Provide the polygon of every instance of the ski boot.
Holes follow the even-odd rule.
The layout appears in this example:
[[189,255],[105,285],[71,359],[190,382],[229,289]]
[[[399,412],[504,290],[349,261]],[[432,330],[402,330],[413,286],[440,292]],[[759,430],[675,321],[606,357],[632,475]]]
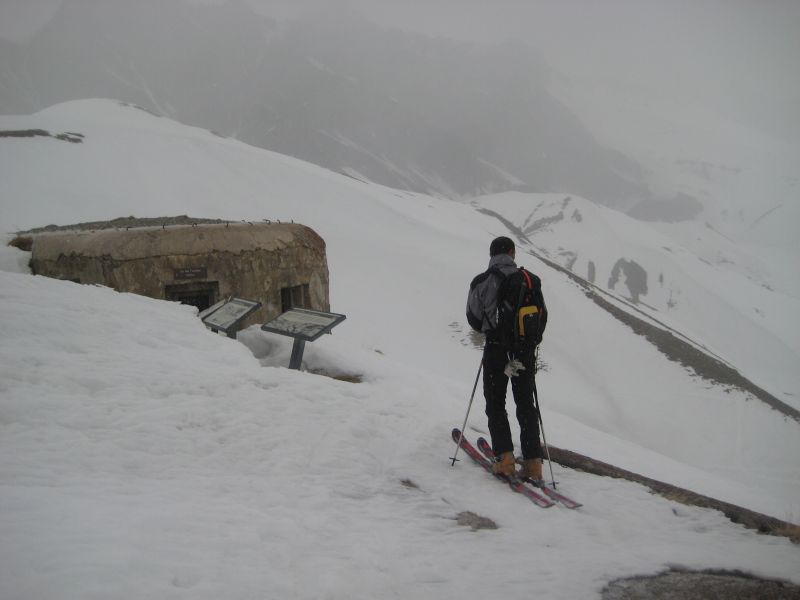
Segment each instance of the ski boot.
[[522,468],[519,474],[520,478],[529,479],[536,482],[539,482],[543,480],[542,467],[542,463],[541,459],[535,458],[530,459],[523,459],[521,462]]
[[505,452],[500,454],[500,455],[492,465],[492,470],[495,474],[508,477],[512,477],[516,475],[516,464],[513,452]]

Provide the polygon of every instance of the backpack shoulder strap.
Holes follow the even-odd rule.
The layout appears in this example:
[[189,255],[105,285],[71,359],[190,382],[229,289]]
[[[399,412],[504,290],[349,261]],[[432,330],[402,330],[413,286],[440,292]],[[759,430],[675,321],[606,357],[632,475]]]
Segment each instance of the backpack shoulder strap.
[[519,269],[522,275],[526,285],[527,289],[533,289],[533,280],[531,275],[524,267],[520,267]]
[[478,285],[484,281],[490,276],[493,275],[498,276],[501,280],[506,278],[506,275],[497,267],[492,267],[474,277],[470,285],[470,290],[472,290]]
[[540,278],[523,267],[519,267],[519,270],[523,276],[523,280],[524,280],[527,287],[532,290],[539,288],[541,288],[541,282]]

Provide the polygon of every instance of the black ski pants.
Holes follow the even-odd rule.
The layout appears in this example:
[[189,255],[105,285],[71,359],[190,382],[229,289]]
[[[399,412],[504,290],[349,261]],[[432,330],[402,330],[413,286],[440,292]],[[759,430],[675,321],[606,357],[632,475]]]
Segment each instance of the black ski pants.
[[499,344],[488,342],[484,348],[483,361],[484,374],[483,379],[484,394],[486,401],[486,412],[493,451],[497,457],[504,452],[513,452],[514,448],[505,402],[509,378],[505,375],[504,370],[510,358],[516,358],[525,366],[525,370],[519,372],[517,376],[511,378],[512,393],[516,406],[516,415],[520,428],[520,441],[523,458],[542,458],[543,454],[539,436],[539,424],[537,411],[534,402],[534,348],[510,352]]

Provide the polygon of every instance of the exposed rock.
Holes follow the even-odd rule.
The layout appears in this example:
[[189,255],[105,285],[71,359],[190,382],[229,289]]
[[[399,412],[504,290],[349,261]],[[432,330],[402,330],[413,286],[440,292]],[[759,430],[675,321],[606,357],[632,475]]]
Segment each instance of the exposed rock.
[[498,529],[498,525],[491,519],[469,511],[465,511],[458,514],[456,518],[458,525],[470,527],[474,532],[481,529],[488,529],[493,530]]
[[719,510],[732,521],[762,533],[791,538],[794,543],[800,543],[800,526],[741,507],[687,490],[676,486],[634,473],[572,451],[549,446],[550,456],[553,461],[565,467],[609,477],[625,479],[645,485],[654,492],[670,500],[684,504]]
[[789,600],[800,600],[800,586],[787,582],[764,579],[737,571],[705,571],[697,572],[673,569],[658,575],[620,579],[610,583],[602,592],[602,600]]
[[74,143],[82,143],[84,138],[83,134],[77,133],[67,132],[55,135],[45,130],[39,129],[28,129],[26,130],[6,130],[0,131],[0,138],[19,138],[42,137],[47,137],[63,141]]
[[612,269],[608,284],[608,288],[613,290],[618,282],[621,274],[625,274],[625,285],[627,286],[631,300],[637,304],[639,301],[639,297],[647,294],[648,290],[647,279],[647,271],[633,260],[628,260],[620,258],[616,263]]

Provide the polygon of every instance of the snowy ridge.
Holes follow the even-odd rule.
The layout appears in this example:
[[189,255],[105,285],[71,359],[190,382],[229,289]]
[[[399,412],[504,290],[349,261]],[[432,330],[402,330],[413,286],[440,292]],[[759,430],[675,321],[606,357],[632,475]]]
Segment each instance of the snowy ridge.
[[654,89],[636,86],[621,86],[598,77],[577,77],[568,84],[554,77],[548,88],[560,99],[573,108],[597,137],[613,148],[636,157],[648,172],[648,183],[657,195],[682,194],[700,202],[702,211],[696,222],[664,226],[671,236],[680,237],[682,244],[699,255],[719,249],[719,240],[710,241],[696,224],[707,224],[719,234],[766,255],[770,249],[780,249],[775,258],[786,266],[784,253],[790,251],[795,267],[776,282],[779,286],[790,285],[794,296],[799,296],[797,263],[800,258],[800,245],[795,230],[800,218],[800,204],[797,200],[800,187],[800,142],[785,130],[783,140],[761,129],[738,122],[699,102],[688,93],[677,103],[675,95],[665,95]]
[[[0,594],[4,597],[353,597],[387,597],[410,592],[424,599],[492,594],[497,583],[485,576],[484,556],[503,555],[503,591],[513,598],[529,594],[532,585],[547,598],[592,598],[613,577],[655,572],[676,563],[689,567],[738,569],[797,582],[798,549],[785,539],[764,537],[730,523],[720,513],[674,504],[635,485],[556,468],[556,477],[585,508],[531,519],[532,507],[465,463],[451,469],[449,431],[461,421],[481,355],[467,339],[463,310],[467,283],[486,265],[488,240],[509,231],[500,221],[459,203],[370,184],[104,100],[68,103],[29,117],[0,117],[0,129],[38,128],[84,134],[80,145],[47,138],[0,139],[0,221],[4,230],[133,215],[187,214],[235,219],[293,219],[313,227],[328,243],[332,309],[349,315],[344,325],[306,349],[307,369],[361,376],[360,385],[287,370],[289,344],[254,328],[242,333],[244,345],[206,331],[190,308],[103,289],[0,271]],[[542,275],[551,316],[538,383],[549,442],[637,472],[790,521],[800,515],[800,445],[797,424],[742,393],[698,381],[591,301],[569,277],[530,256],[522,264]],[[477,534],[457,526],[454,517],[465,509],[491,517],[501,528]],[[19,271],[22,253],[3,246],[0,265]],[[469,426],[485,429],[478,398]],[[697,326],[697,342],[710,345],[711,328]],[[622,224],[620,243],[635,234]],[[611,265],[611,250],[594,259]],[[682,262],[668,263],[678,279]]]
[[713,263],[666,234],[669,228],[663,224],[657,229],[581,198],[562,194],[532,194],[506,193],[477,199],[472,205],[500,214],[530,240],[532,245],[551,259],[590,282],[634,302],[638,311],[651,316],[692,340],[701,340],[705,349],[744,370],[744,374],[788,404],[800,409],[800,399],[794,390],[800,389],[800,376],[791,366],[800,362],[800,322],[794,317],[800,310],[800,298],[778,288],[785,288],[794,266],[791,255],[785,254],[782,262],[766,268],[756,253],[729,243],[717,245],[717,258]]

